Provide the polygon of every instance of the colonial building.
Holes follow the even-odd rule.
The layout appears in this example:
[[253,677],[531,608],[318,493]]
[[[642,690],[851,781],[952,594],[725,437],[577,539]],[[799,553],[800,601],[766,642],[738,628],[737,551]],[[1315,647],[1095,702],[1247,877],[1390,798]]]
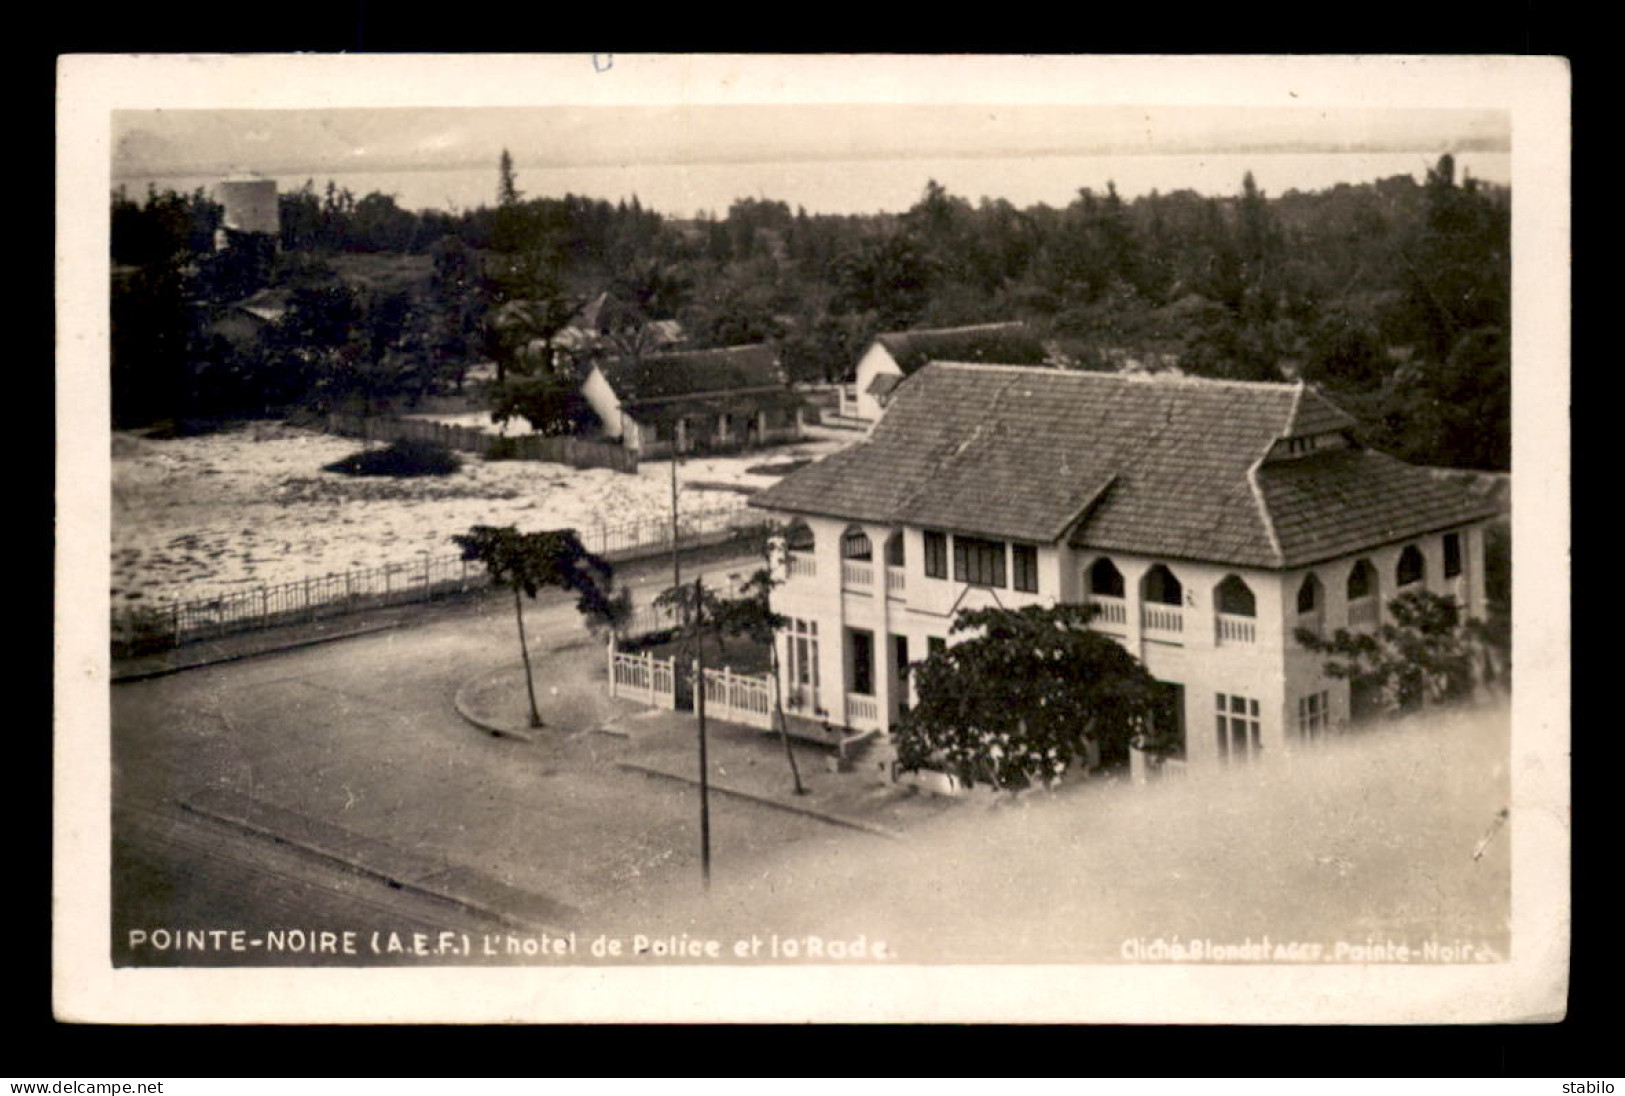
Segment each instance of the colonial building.
[[672,453],[728,451],[774,441],[799,439],[804,430],[801,398],[790,389],[774,350],[766,344],[659,354],[592,365],[580,391],[602,421],[604,434],[647,459]]
[[967,363],[984,362],[1019,365],[1040,365],[1046,362],[1046,350],[1035,334],[1020,321],[949,328],[919,329],[879,334],[867,347],[854,368],[854,380],[842,387],[841,415],[872,423],[881,417],[894,389],[907,377],[933,359]]
[[785,583],[774,594],[775,608],[791,620],[779,640],[785,691],[797,715],[865,731],[891,729],[909,702],[908,666],[946,642],[959,609],[1085,603],[1099,607],[1091,625],[1125,645],[1164,686],[1162,720],[1193,766],[1284,748],[1358,715],[1362,699],[1294,639],[1296,630],[1374,629],[1394,595],[1417,588],[1454,596],[1471,617],[1485,614],[1484,529],[1499,507],[1440,474],[1361,447],[1352,437],[1353,420],[1313,387],[1076,372],[1039,368],[932,363],[905,380],[866,440],[787,476],[751,502],[792,523]]

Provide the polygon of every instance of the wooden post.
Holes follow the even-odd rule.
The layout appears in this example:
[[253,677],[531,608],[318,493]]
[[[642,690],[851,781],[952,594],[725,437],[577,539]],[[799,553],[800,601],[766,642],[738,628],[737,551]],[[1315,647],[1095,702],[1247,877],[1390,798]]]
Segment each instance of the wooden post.
[[696,708],[698,721],[701,807],[702,875],[704,888],[709,892],[711,875],[708,766],[705,703],[703,647],[702,625],[703,589],[701,578],[695,578],[696,600],[694,618],[696,659],[694,664],[696,672]]

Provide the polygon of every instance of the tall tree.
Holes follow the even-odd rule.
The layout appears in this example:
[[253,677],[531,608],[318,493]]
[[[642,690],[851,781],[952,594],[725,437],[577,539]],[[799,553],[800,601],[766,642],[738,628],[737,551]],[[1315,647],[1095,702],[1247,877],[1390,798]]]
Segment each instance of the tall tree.
[[899,763],[906,769],[937,768],[946,770],[968,786],[983,783],[1007,790],[1054,782],[1079,759],[1091,755],[1126,756],[1129,745],[1150,726],[1156,703],[1156,683],[1146,669],[1113,640],[1088,628],[1088,607],[1062,605],[1015,610],[991,609],[960,612],[951,631],[976,634],[937,651],[911,668],[918,702],[906,715],[896,736]]
[[522,196],[516,185],[516,177],[512,158],[508,148],[503,148],[499,161],[499,180],[497,200],[499,206],[512,206],[517,204]]
[[521,656],[524,667],[531,727],[538,728],[544,725],[536,700],[532,667],[523,623],[523,595],[534,600],[542,587],[555,587],[576,593],[576,608],[595,633],[610,629],[625,620],[630,610],[629,591],[615,591],[612,565],[584,547],[574,529],[524,534],[512,526],[500,527],[474,525],[468,533],[451,537],[462,550],[462,559],[484,563],[494,584],[512,589]]

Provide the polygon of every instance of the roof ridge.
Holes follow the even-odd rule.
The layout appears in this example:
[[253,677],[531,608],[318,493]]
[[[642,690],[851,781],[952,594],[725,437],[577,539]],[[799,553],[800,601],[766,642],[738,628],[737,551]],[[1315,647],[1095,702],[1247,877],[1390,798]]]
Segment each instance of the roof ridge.
[[1025,320],[1009,320],[966,325],[926,328],[915,328],[878,332],[875,338],[972,331],[1008,327],[1028,327]]
[[1281,436],[1286,438],[1293,430],[1297,422],[1299,410],[1301,406],[1305,387],[1303,379],[1298,378],[1294,388],[1293,400],[1287,416],[1285,428]]
[[1262,456],[1248,467],[1246,475],[1247,482],[1275,559],[1276,566],[1284,566],[1285,556],[1272,515],[1257,478],[1258,471],[1266,458]]
[[1046,365],[1029,365],[1014,363],[982,362],[963,362],[946,359],[931,359],[924,368],[939,366],[959,369],[1028,371],[1049,376],[1077,377],[1091,382],[1191,388],[1214,387],[1236,387],[1244,389],[1281,392],[1296,389],[1299,384],[1292,382],[1252,381],[1183,375],[1153,374],[1133,374],[1062,368]]

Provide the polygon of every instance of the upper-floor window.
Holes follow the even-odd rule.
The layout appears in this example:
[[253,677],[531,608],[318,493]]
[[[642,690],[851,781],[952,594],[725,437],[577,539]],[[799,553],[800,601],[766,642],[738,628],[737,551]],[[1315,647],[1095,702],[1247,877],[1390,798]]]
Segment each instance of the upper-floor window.
[[1006,577],[1006,547],[1004,542],[957,536],[953,537],[954,571],[955,580],[970,584],[1004,588],[1007,584]]
[[1089,592],[1093,595],[1104,597],[1121,598],[1125,597],[1125,583],[1123,575],[1109,558],[1101,557],[1092,564],[1087,572]]
[[1347,597],[1351,602],[1376,595],[1376,569],[1366,559],[1361,559],[1352,568],[1347,581]]
[[1425,575],[1425,563],[1423,555],[1415,545],[1408,545],[1402,552],[1397,563],[1396,572],[1397,586],[1404,587],[1422,581]]
[[1300,616],[1312,614],[1319,611],[1323,602],[1323,596],[1320,583],[1317,577],[1311,573],[1305,577],[1298,590],[1296,600],[1297,611]]
[[1145,601],[1167,605],[1183,605],[1183,591],[1181,583],[1165,565],[1158,563],[1149,570],[1142,581],[1142,592]]
[[788,526],[785,531],[785,537],[786,547],[792,551],[809,552],[815,549],[815,537],[811,528],[805,521],[797,519]]
[[872,559],[872,546],[868,535],[860,529],[850,528],[843,534],[841,544],[842,558],[861,561],[867,561]]
[[927,530],[923,532],[924,562],[924,572],[927,577],[936,578],[946,578],[948,574],[948,560],[947,537],[944,533]]
[[1032,545],[1011,545],[1012,577],[1014,590],[1028,592],[1038,592],[1039,586],[1037,548]]
[[885,544],[885,561],[888,566],[895,567],[903,567],[905,562],[903,534],[899,531],[894,531],[888,537]]
[[1446,533],[1443,538],[1444,572],[1445,577],[1456,577],[1463,571],[1461,540],[1459,533]]
[[1226,576],[1216,587],[1215,595],[1218,612],[1225,614],[1249,617],[1256,617],[1256,601],[1253,593],[1244,580],[1236,575],[1232,574]]

